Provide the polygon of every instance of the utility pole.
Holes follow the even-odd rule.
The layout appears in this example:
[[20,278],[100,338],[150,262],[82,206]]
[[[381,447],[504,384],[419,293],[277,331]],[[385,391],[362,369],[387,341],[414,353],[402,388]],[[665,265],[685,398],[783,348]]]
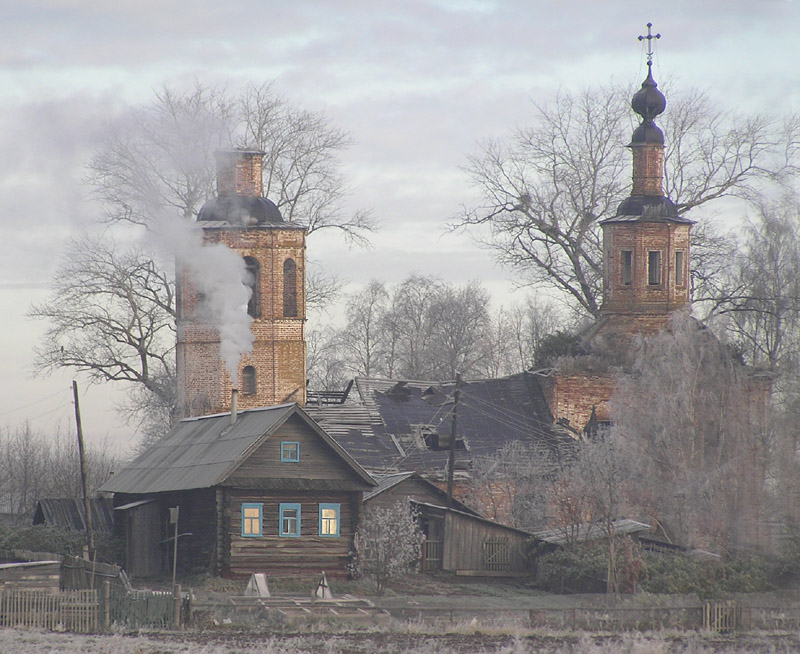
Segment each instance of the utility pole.
[[85,512],[85,518],[87,545],[89,560],[93,560],[95,555],[95,550],[92,523],[92,516],[88,491],[86,465],[84,447],[77,382],[73,380],[73,389],[75,413],[77,433],[80,467],[83,501]]
[[461,393],[461,376],[457,372],[455,390],[453,396],[453,402],[451,431],[449,447],[447,488],[447,510],[451,509],[453,502],[453,490],[455,461],[457,428],[457,413],[459,401]]

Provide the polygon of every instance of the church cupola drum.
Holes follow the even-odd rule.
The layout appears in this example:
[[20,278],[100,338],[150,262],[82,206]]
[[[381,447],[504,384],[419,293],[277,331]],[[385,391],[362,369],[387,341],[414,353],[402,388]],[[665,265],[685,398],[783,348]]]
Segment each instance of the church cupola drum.
[[648,40],[647,76],[631,102],[632,110],[641,117],[641,124],[634,130],[629,147],[633,155],[633,181],[631,195],[620,203],[615,216],[602,222],[604,255],[603,296],[601,314],[626,332],[653,333],[666,327],[669,313],[690,304],[689,252],[690,230],[694,222],[681,216],[676,205],[665,195],[663,189],[664,167],[664,135],[654,120],[666,110],[666,99],[652,76],[652,41],[661,36],[652,34],[648,23],[648,35],[639,38]]
[[248,149],[234,149],[215,152],[217,168],[217,195],[202,207],[197,217],[206,244],[222,243],[241,256],[250,292],[249,303],[241,308],[252,318],[253,348],[238,363],[237,380],[227,372],[220,351],[220,334],[204,311],[204,296],[194,287],[190,274],[183,270],[178,271],[177,369],[178,385],[178,406],[180,417],[204,415],[229,411],[234,383],[239,387],[238,404],[240,408],[262,407],[287,402],[305,403],[306,355],[304,336],[305,310],[305,227],[284,221],[278,207],[263,195],[262,169],[264,152]]

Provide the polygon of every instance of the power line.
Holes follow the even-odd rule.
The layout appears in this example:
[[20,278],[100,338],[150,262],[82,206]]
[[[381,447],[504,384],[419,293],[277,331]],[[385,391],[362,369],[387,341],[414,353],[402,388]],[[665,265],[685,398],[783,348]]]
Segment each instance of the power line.
[[51,394],[43,397],[28,404],[5,411],[0,413],[0,417],[1,416],[7,415],[36,405],[48,400],[60,394],[68,392],[68,389],[62,389]]

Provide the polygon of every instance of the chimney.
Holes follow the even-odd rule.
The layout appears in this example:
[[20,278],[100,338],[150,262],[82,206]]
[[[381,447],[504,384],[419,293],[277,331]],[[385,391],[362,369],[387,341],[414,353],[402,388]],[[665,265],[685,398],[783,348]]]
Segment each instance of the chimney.
[[219,197],[234,195],[261,197],[263,193],[263,181],[262,176],[264,152],[259,150],[241,149],[219,150],[215,152],[217,175],[217,193]]
[[232,389],[231,404],[231,425],[235,424],[237,420],[238,406],[238,389]]

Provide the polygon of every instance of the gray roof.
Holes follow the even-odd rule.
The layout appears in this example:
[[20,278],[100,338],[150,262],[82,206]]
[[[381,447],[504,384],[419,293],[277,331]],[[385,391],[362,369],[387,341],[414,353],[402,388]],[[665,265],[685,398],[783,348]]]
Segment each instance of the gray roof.
[[326,433],[295,403],[240,411],[235,423],[231,424],[230,413],[219,414],[182,420],[165,436],[147,449],[102,486],[99,491],[125,493],[149,493],[208,488],[221,484],[273,433],[293,415],[299,416],[343,459],[363,481],[372,487],[376,483],[360,465],[332,438]]
[[[56,499],[39,499],[34,512],[33,525],[43,524],[76,531],[82,531],[86,529],[84,501],[73,498],[60,498]],[[92,526],[95,531],[110,532],[113,527],[112,502],[110,498],[101,497],[89,499],[92,522]]]
[[[606,533],[600,525],[593,523],[582,523],[565,527],[536,532],[532,534],[538,539],[552,544],[561,545],[568,543],[568,535],[574,542],[583,542],[597,540],[606,537]],[[619,519],[612,522],[616,536],[622,536],[645,531],[649,531],[652,527],[650,525],[629,519]]]
[[363,501],[367,501],[373,497],[386,491],[407,479],[416,475],[416,473],[412,471],[398,473],[382,476],[376,476],[378,484],[374,489],[364,494]]
[[306,404],[305,411],[355,459],[370,472],[396,470],[396,462],[404,453],[392,436],[383,432],[383,425],[377,409],[352,403],[317,406]]
[[[431,494],[446,502],[447,496],[446,492],[414,471],[407,471],[398,473],[383,475],[374,475],[374,478],[378,481],[378,485],[373,489],[364,493],[363,500],[365,504],[371,499],[397,486],[408,479],[412,478],[419,483],[429,488]],[[452,504],[453,508],[461,512],[476,516],[483,518],[479,513],[467,505],[457,499],[453,498]],[[417,503],[421,503],[421,500],[411,500]]]

